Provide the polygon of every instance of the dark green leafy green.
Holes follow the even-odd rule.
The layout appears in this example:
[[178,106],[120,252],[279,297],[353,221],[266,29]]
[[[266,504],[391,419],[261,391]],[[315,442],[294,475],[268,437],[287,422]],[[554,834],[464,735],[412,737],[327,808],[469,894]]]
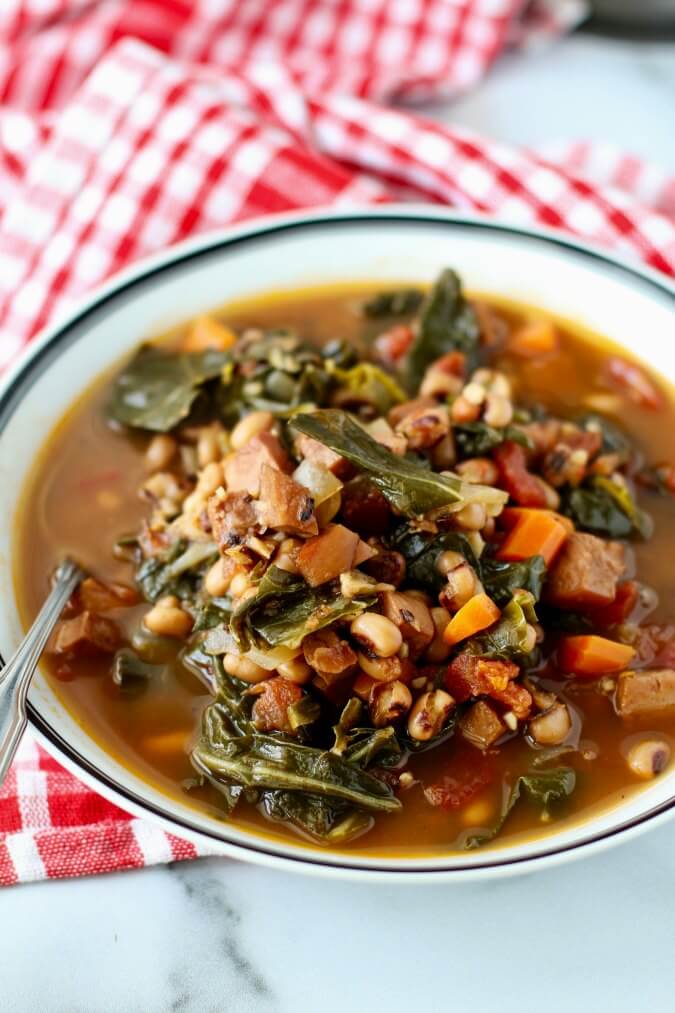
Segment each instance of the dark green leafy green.
[[652,529],[651,520],[646,513],[639,508],[626,487],[608,478],[597,476],[586,483],[564,494],[561,508],[564,513],[571,517],[577,527],[600,536],[615,538],[628,538],[635,535],[645,538],[649,536]]
[[287,740],[280,736],[263,735],[256,732],[246,735],[232,735],[230,731],[230,707],[218,702],[209,706],[204,714],[201,737],[191,756],[197,769],[219,779],[248,788],[301,791],[342,801],[373,811],[390,812],[400,808],[400,803],[386,783],[333,753]]
[[533,803],[541,807],[542,815],[551,816],[551,807],[571,795],[576,785],[576,775],[574,769],[567,767],[560,767],[547,770],[537,770],[519,777],[512,788],[499,820],[493,828],[468,835],[464,845],[466,849],[475,849],[493,840],[503,828],[509,816],[520,799],[526,797]]
[[298,729],[312,724],[320,717],[321,709],[319,702],[309,695],[304,695],[301,699],[287,707],[287,714],[290,725],[293,731],[297,731]]
[[530,653],[528,649],[528,625],[538,621],[534,608],[534,597],[529,591],[516,590],[510,601],[503,610],[500,619],[482,635],[471,638],[467,646],[467,652],[489,658],[509,660],[522,658]]
[[346,412],[332,409],[294,416],[293,429],[310,436],[341,455],[369,476],[397,513],[406,516],[422,515],[451,505],[473,502],[503,504],[506,500],[506,493],[490,487],[465,483],[458,476],[447,473],[437,474],[415,461],[395,455],[368,435]]
[[385,317],[393,317],[410,316],[418,310],[424,298],[423,290],[411,288],[404,288],[396,290],[380,292],[363,303],[362,310],[365,316],[374,319]]
[[195,612],[192,632],[194,633],[219,627],[227,628],[231,614],[232,606],[229,598],[211,598],[201,603]]
[[166,595],[172,594],[184,601],[193,599],[196,593],[205,569],[217,558],[218,552],[214,542],[196,542],[190,543],[186,540],[178,540],[170,545],[165,551],[147,558],[138,568],[135,575],[136,584],[146,600],[153,602]]
[[395,531],[389,542],[390,548],[401,553],[406,561],[406,580],[431,590],[440,591],[448,579],[442,575],[437,568],[438,559],[443,552],[449,550],[460,553],[474,569],[478,570],[478,561],[466,536],[456,531],[442,532],[436,535],[412,529],[407,525],[400,525]]
[[169,431],[188,416],[200,391],[208,381],[217,378],[230,358],[229,354],[212,350],[194,354],[169,353],[150,346],[141,348],[134,358],[117,377],[113,385],[111,401],[108,406],[108,414],[111,419],[126,426],[161,432]]
[[332,402],[341,406],[357,409],[362,405],[372,406],[381,415],[385,415],[393,405],[401,403],[406,400],[406,395],[395,380],[381,368],[371,363],[361,362],[348,369],[333,368],[329,370],[329,374],[334,380],[337,386],[331,397]]
[[263,792],[262,804],[265,814],[271,819],[290,824],[313,840],[323,844],[338,846],[356,838],[371,828],[373,824],[373,816],[368,813],[324,796],[277,790]]
[[301,578],[271,565],[257,585],[256,593],[237,606],[231,615],[230,630],[240,650],[245,651],[255,646],[259,647],[283,645],[292,648],[298,647],[305,636],[341,619],[352,619],[375,602],[374,596],[347,599],[326,584],[313,589]]
[[480,329],[476,314],[470,303],[464,298],[459,277],[452,269],[446,269],[442,273],[427,297],[421,309],[418,334],[409,352],[406,363],[408,388],[412,393],[417,391],[427,367],[436,359],[451,351],[460,351],[466,356],[468,371],[475,365],[480,341]]
[[485,455],[505,441],[509,440],[527,448],[531,448],[531,442],[523,430],[516,426],[508,426],[500,428],[493,427],[482,421],[453,426],[453,433],[457,447],[462,458],[468,458]]
[[112,677],[113,681],[125,695],[138,695],[146,689],[151,681],[160,675],[164,666],[146,663],[132,649],[124,647],[118,650],[114,657],[112,667]]
[[531,593],[536,602],[541,596],[543,582],[546,575],[546,565],[543,557],[537,555],[519,562],[500,561],[485,554],[480,559],[479,568],[480,576],[486,592],[500,607],[510,600],[516,590],[523,589]]

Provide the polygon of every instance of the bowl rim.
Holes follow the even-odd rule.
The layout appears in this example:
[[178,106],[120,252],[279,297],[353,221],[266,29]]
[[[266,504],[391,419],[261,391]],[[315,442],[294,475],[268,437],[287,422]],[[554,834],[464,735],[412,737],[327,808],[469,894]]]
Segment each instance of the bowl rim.
[[[421,204],[386,204],[378,206],[300,210],[265,216],[183,241],[134,263],[91,291],[74,309],[45,328],[29,343],[0,382],[0,439],[27,383],[50,366],[50,352],[67,337],[69,331],[111,300],[141,282],[145,283],[169,268],[182,266],[195,258],[294,230],[360,224],[372,220],[394,224],[408,220],[422,224],[438,223],[535,241],[559,248],[563,256],[571,254],[622,275],[626,281],[648,286],[651,295],[675,307],[675,285],[666,275],[553,229],[511,224],[481,214],[453,212],[445,208]],[[371,864],[368,856],[326,852],[244,831],[249,839],[245,843],[228,840],[226,824],[222,836],[170,811],[170,796],[164,809],[104,772],[66,741],[28,700],[28,722],[39,741],[77,777],[131,814],[157,822],[166,830],[203,845],[206,851],[295,871],[354,879],[363,878],[379,881],[433,882],[515,874],[542,868],[601,850],[666,821],[675,814],[675,795],[633,817],[591,834],[581,833],[568,844],[549,845],[523,856],[501,856],[499,851],[486,851],[486,860],[467,866],[454,865],[455,853],[433,859],[422,868],[387,858],[387,866]]]

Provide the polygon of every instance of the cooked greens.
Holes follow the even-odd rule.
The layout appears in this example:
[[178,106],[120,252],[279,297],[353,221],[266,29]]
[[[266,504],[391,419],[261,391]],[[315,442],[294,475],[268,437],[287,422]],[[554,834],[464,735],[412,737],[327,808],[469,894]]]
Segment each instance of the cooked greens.
[[237,606],[232,614],[230,628],[239,648],[244,652],[254,646],[273,646],[282,645],[292,648],[299,646],[304,637],[340,619],[352,619],[375,601],[373,596],[346,599],[329,585],[310,588],[303,579],[271,565],[257,586],[256,593]]
[[576,787],[576,775],[574,769],[567,767],[560,767],[547,770],[537,770],[519,777],[512,788],[499,820],[495,826],[491,829],[467,835],[465,839],[465,849],[475,849],[493,840],[503,828],[509,816],[520,799],[525,797],[541,807],[541,812],[544,817],[550,816],[551,807],[570,796]]
[[651,521],[647,514],[638,507],[626,486],[609,478],[596,476],[582,486],[570,490],[563,499],[563,511],[573,519],[577,527],[597,535],[615,538],[629,538],[635,535],[645,538],[649,537],[652,528]]
[[362,308],[364,315],[371,318],[410,316],[418,310],[424,298],[424,294],[421,290],[413,288],[405,288],[389,291],[382,291],[364,302]]
[[467,649],[470,653],[489,658],[510,660],[515,659],[522,660],[531,653],[531,648],[528,649],[528,624],[536,623],[537,617],[534,608],[534,597],[529,591],[517,590],[505,608],[496,624],[483,634],[472,639]]
[[172,354],[151,346],[144,346],[114,381],[108,412],[110,418],[126,426],[166,433],[188,416],[195,401],[207,382],[218,377],[231,356],[227,353],[210,350],[194,354]]
[[370,437],[347,413],[332,409],[294,416],[292,428],[313,438],[345,458],[366,474],[382,493],[396,513],[405,516],[421,515],[451,505],[459,506],[474,502],[503,504],[507,496],[500,490],[485,486],[468,484],[455,475],[448,473],[436,473],[411,459],[396,455]]
[[480,337],[480,330],[476,314],[472,306],[464,297],[459,276],[452,269],[445,269],[427,297],[421,309],[418,334],[408,354],[406,365],[406,378],[410,391],[417,391],[427,367],[435,360],[451,351],[459,351],[465,355],[469,369],[475,365]]

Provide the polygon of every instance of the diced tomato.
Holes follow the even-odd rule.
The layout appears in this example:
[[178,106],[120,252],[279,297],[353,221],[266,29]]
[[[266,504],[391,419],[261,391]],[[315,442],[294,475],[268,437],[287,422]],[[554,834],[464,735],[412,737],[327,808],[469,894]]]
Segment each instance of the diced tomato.
[[636,405],[649,410],[660,410],[664,404],[663,396],[654,383],[640,367],[620,357],[610,357],[606,363],[606,373],[611,382],[631,399]]
[[496,772],[492,758],[464,740],[460,740],[455,745],[449,760],[445,763],[439,780],[423,787],[425,799],[431,805],[448,811],[463,808],[496,779]]
[[604,629],[625,622],[636,606],[639,598],[639,586],[636,581],[628,580],[618,585],[616,596],[613,602],[600,608],[588,611],[588,615],[594,625]]
[[523,506],[538,507],[547,507],[545,487],[539,478],[528,471],[525,451],[523,447],[513,441],[507,440],[495,449],[493,456],[499,470],[501,486],[506,490],[514,501]]
[[397,365],[406,354],[413,340],[414,335],[411,327],[404,325],[396,325],[388,331],[381,334],[375,339],[374,346],[378,358],[386,364]]
[[281,677],[274,677],[260,684],[261,693],[256,697],[252,712],[253,722],[260,731],[269,731],[276,730],[288,732],[292,731],[287,714],[289,706],[299,701],[303,695],[303,691],[299,685]]

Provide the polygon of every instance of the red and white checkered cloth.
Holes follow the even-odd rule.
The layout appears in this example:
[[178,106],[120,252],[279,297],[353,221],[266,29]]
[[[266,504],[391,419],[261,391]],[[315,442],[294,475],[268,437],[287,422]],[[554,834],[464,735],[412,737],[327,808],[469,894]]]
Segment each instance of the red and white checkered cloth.
[[[7,364],[46,322],[70,309],[87,290],[128,262],[186,237],[252,216],[306,206],[361,203],[412,197],[497,214],[512,221],[555,226],[638,257],[671,274],[675,273],[675,179],[608,148],[582,144],[536,153],[519,150],[379,103],[450,95],[477,82],[506,46],[527,44],[568,28],[583,11],[578,0],[276,0],[3,0],[0,23],[0,364]],[[78,782],[28,739],[0,793],[0,883],[114,870],[197,855],[196,848],[120,811]]]

